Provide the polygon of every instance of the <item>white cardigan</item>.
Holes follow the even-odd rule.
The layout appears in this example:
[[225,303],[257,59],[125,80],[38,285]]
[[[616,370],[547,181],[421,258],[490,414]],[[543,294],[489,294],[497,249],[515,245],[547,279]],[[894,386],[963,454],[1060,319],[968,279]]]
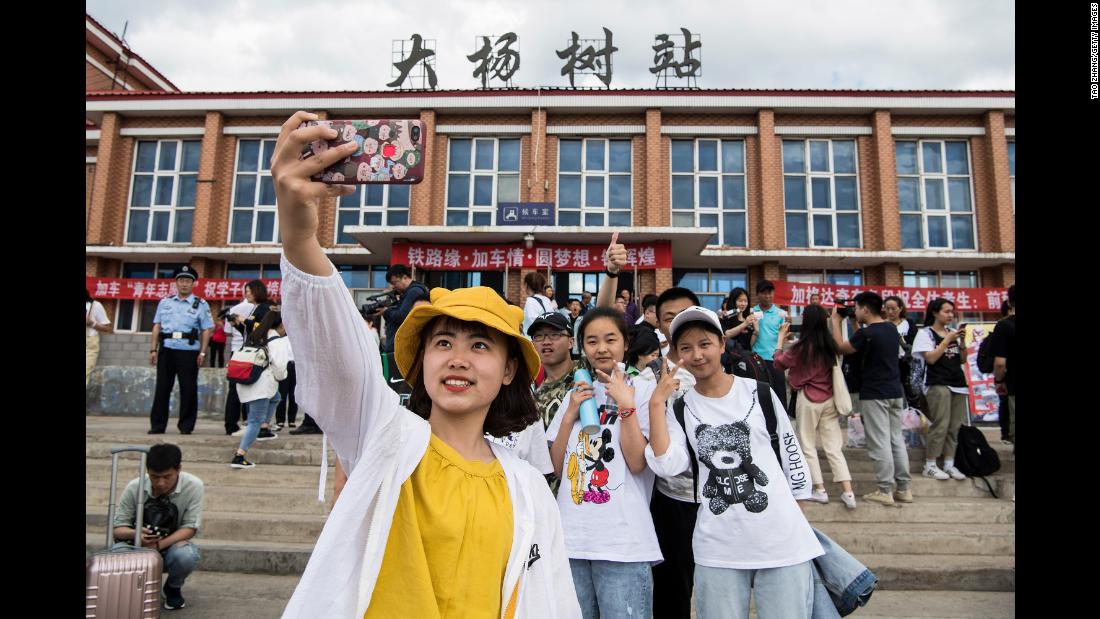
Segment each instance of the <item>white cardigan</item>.
[[249,384],[237,384],[236,387],[240,403],[246,403],[258,400],[270,400],[278,391],[278,382],[286,379],[288,372],[288,362],[292,359],[291,346],[288,339],[284,337],[280,337],[277,331],[271,329],[268,334],[269,341],[266,345],[269,363],[255,383]]
[[[403,407],[382,376],[379,351],[335,267],[329,277],[312,276],[294,267],[283,255],[281,259],[283,320],[295,351],[297,376],[297,400],[328,436],[349,479],[322,531],[303,575],[283,614],[282,618],[336,618],[361,619],[368,608],[380,568],[400,489],[427,452],[430,430],[428,422]],[[564,545],[558,508],[542,474],[502,446],[490,444],[506,475],[513,514],[513,537],[502,589],[502,613],[518,581],[516,617],[574,618],[581,616]]]

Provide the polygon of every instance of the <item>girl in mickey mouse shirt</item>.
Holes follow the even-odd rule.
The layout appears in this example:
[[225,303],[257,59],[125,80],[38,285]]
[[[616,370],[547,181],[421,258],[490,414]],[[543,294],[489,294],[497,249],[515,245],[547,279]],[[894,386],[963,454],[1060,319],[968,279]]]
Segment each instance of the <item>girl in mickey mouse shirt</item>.
[[[814,580],[811,561],[825,553],[795,500],[810,498],[811,484],[803,453],[778,396],[757,382],[725,373],[720,362],[725,343],[718,315],[704,307],[690,307],[679,314],[670,324],[671,345],[676,348],[683,366],[696,378],[696,385],[684,395],[684,421],[687,437],[676,418],[670,397],[677,391],[676,368],[664,374],[650,400],[651,442],[645,451],[648,464],[660,477],[673,477],[690,468],[692,456],[698,460],[697,497],[701,504],[693,537],[696,612],[699,618],[747,618],[752,594],[759,619],[809,619],[813,608]],[[769,398],[777,420],[782,466],[773,451],[760,399]]]

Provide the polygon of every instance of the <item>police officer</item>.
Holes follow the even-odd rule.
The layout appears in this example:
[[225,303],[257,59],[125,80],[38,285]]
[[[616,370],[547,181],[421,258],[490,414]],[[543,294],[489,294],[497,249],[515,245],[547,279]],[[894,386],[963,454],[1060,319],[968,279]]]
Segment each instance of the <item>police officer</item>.
[[197,391],[198,369],[205,362],[211,333],[214,326],[209,307],[206,301],[192,294],[192,288],[198,276],[191,266],[184,265],[174,272],[178,294],[161,300],[155,314],[152,335],[151,364],[158,367],[154,402],[151,412],[151,428],[148,434],[164,434],[168,421],[170,396],[178,374],[180,384],[180,407],[178,428],[182,434],[192,434],[197,418]]

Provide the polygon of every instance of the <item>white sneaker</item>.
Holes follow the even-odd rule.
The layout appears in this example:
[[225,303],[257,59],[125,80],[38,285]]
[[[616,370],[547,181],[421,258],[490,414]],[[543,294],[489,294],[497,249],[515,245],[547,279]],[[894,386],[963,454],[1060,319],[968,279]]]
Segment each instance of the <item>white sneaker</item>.
[[951,476],[934,464],[928,465],[927,463],[923,470],[923,476],[940,480],[948,480]]
[[841,494],[841,499],[845,506],[849,509],[856,509],[856,502],[854,493],[845,492]]
[[947,474],[952,478],[956,480],[966,480],[967,476],[962,473],[953,465],[945,468],[943,472]]
[[238,430],[230,434],[234,437],[239,437],[244,435],[246,429],[247,428],[243,427]]
[[815,502],[826,504],[828,503],[828,497],[827,492],[823,491],[813,490],[809,499],[809,500]]

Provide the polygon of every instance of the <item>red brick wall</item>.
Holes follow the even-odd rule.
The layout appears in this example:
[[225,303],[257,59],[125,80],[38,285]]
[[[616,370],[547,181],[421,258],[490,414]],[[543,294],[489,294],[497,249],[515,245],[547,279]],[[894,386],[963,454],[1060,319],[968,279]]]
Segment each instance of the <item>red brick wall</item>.
[[672,112],[662,114],[662,122],[664,126],[716,125],[749,126],[756,126],[756,117],[752,114],[693,113]]
[[891,134],[892,118],[889,111],[880,110],[875,112],[872,118],[874,134],[868,142],[867,152],[872,158],[871,165],[867,168],[869,177],[873,182],[870,196],[873,201],[869,203],[864,202],[863,209],[865,240],[864,247],[869,250],[897,251],[901,249],[900,218],[897,189],[895,144]]
[[[202,128],[205,122],[204,115],[200,115],[161,117],[123,117],[122,124],[122,129],[150,128],[161,129],[188,128]],[[173,139],[199,139],[198,136],[187,136],[183,137],[169,136]],[[144,137],[141,139],[153,139]]]
[[775,126],[861,126],[866,127],[872,125],[869,116],[861,114],[775,114]]
[[982,127],[982,117],[978,114],[956,115],[946,115],[931,114],[927,115],[893,115],[892,124],[896,127]]
[[1005,128],[1015,128],[1015,115],[1007,115],[1005,118]]
[[973,157],[974,163],[973,180],[975,187],[976,224],[979,232],[979,249],[983,251],[1000,252],[1011,252],[1015,251],[1014,220],[1007,152],[1007,141],[1004,129],[1004,117],[1002,112],[992,111],[985,115],[986,136],[971,138],[971,150],[975,153]]
[[577,114],[553,113],[548,116],[548,125],[555,126],[612,125],[616,126],[631,125],[645,125],[645,113],[613,114],[583,113]]
[[782,186],[782,159],[780,138],[774,134],[774,112],[770,110],[762,110],[758,113],[759,139],[759,175],[756,179],[760,189],[758,217],[763,225],[758,237],[760,244],[755,246],[765,249],[780,249],[786,246]]

